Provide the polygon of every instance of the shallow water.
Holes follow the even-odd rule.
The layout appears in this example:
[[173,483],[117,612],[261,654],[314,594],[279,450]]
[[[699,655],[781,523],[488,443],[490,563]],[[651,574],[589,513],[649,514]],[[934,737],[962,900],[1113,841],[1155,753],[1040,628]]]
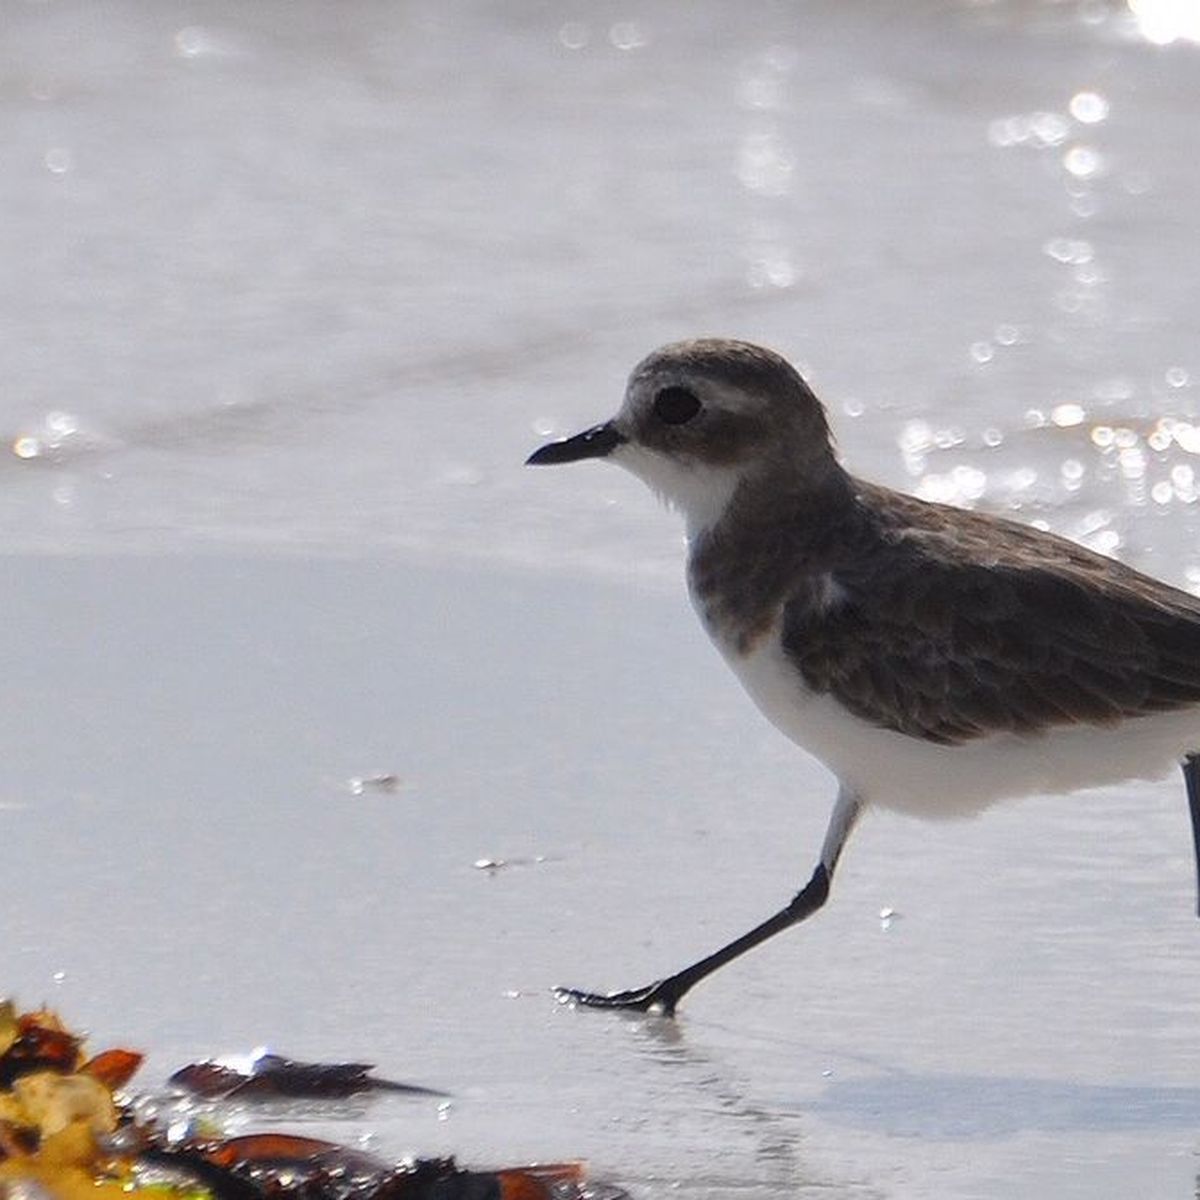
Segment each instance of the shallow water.
[[[393,1153],[457,1151],[468,1163],[581,1155],[641,1196],[1193,1196],[1197,1177],[1200,950],[1182,785],[1018,803],[965,824],[929,826],[876,816],[855,836],[828,912],[698,989],[675,1024],[560,1010],[549,985],[632,986],[680,964],[769,913],[808,875],[833,783],[759,719],[695,627],[679,585],[680,531],[635,482],[598,466],[533,474],[519,464],[539,441],[610,415],[632,362],[661,341],[707,332],[746,336],[788,352],[826,399],[852,469],[926,495],[1023,515],[1197,588],[1199,183],[1193,163],[1200,46],[1182,35],[1194,6],[1037,4],[520,6],[139,4],[6,3],[0,51],[0,112],[9,135],[0,183],[0,309],[7,333],[0,401],[0,523],[5,541],[0,817],[3,987],[151,1052],[147,1083],[190,1058],[267,1042],[294,1056],[374,1059],[385,1073],[454,1091],[451,1109],[394,1099],[305,1122]],[[352,792],[353,777],[395,771],[399,790]]]

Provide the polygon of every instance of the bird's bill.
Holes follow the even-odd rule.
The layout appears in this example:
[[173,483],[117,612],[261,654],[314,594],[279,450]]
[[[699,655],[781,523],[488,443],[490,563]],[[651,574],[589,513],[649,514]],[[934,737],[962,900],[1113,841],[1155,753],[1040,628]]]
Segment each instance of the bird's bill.
[[618,446],[628,439],[616,429],[613,421],[608,421],[569,438],[546,444],[533,453],[526,461],[526,465],[552,465],[592,458],[606,457]]

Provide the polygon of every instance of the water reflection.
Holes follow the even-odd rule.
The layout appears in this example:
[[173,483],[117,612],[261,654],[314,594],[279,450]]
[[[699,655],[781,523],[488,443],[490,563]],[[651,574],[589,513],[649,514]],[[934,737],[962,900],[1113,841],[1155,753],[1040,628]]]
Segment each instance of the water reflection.
[[[794,1196],[807,1187],[842,1194],[845,1181],[835,1181],[807,1160],[803,1140],[795,1123],[796,1114],[756,1098],[752,1085],[713,1043],[703,1046],[685,1036],[685,1025],[677,1020],[638,1014],[619,1014],[627,1020],[640,1057],[657,1069],[666,1069],[671,1074],[648,1086],[675,1097],[688,1096],[689,1118],[704,1120],[712,1145],[722,1147],[722,1158],[728,1159],[730,1147],[738,1140],[746,1138],[760,1174],[753,1183],[754,1195]],[[705,1183],[721,1186],[723,1195],[732,1187],[745,1188],[747,1180],[721,1179],[711,1158],[704,1165]],[[656,1104],[656,1113],[661,1115],[666,1108]],[[709,1021],[709,1030],[720,1028]],[[672,1185],[689,1182],[676,1179]]]
[[1128,0],[1128,8],[1136,22],[1139,34],[1147,40],[1157,45],[1168,45],[1180,40],[1200,42],[1200,5],[1194,0]]
[[790,77],[797,55],[786,47],[774,46],[749,60],[735,84],[734,97],[737,107],[750,114],[738,144],[733,172],[746,192],[752,209],[743,237],[746,282],[755,289],[792,287],[798,275],[787,214],[779,208],[779,202],[792,192],[797,170],[796,154],[781,119]]
[[1100,94],[1090,91],[1081,91],[1073,96],[1068,106],[1071,117],[1083,124],[1096,124],[1106,119],[1109,113],[1109,102]]

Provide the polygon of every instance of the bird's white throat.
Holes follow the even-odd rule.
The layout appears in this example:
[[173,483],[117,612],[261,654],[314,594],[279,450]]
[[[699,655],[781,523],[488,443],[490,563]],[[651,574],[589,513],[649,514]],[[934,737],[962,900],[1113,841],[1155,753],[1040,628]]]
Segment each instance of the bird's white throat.
[[611,456],[611,460],[641,480],[665,503],[683,515],[688,539],[690,543],[718,522],[724,514],[741,480],[741,471],[735,467],[720,467],[702,463],[685,463],[633,443],[624,443]]

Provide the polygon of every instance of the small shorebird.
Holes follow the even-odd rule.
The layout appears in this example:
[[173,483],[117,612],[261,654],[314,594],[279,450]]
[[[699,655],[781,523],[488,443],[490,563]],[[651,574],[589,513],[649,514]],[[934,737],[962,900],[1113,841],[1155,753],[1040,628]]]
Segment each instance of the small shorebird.
[[851,476],[835,458],[824,408],[789,362],[771,351],[740,341],[703,339],[665,346],[636,366],[616,418],[534,452],[530,465],[607,458],[641,478],[687,520],[689,594],[709,635],[767,719],[836,774],[840,787],[812,878],[781,911],[709,956],[644,988],[604,994],[558,988],[559,999],[588,1006],[673,1012],[680,999],[702,978],[823,906],[839,856],[863,807],[873,805],[935,818],[969,814],[1003,798],[1163,777],[1176,762],[1183,767],[1200,875],[1200,599],[1057,536],[1000,518],[920,500]]

